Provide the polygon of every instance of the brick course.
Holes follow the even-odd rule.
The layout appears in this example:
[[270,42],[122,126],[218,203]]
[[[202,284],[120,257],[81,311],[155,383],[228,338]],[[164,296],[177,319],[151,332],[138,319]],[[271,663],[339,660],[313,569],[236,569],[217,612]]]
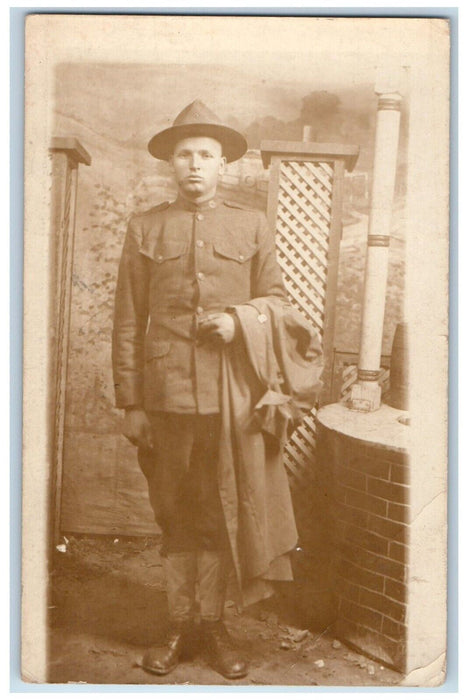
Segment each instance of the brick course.
[[357,490],[345,489],[345,500],[346,504],[363,510],[372,513],[383,516],[386,515],[387,509],[387,501]]
[[340,575],[346,580],[373,590],[380,591],[384,591],[385,580],[384,576],[374,572],[362,568],[343,558],[339,563],[338,568],[338,575]]
[[351,488],[362,491],[366,491],[367,478],[366,474],[356,470],[345,468],[341,470],[340,479],[340,483],[345,486],[349,486]]
[[391,619],[385,617],[383,620],[382,633],[396,640],[401,639],[403,635],[406,631],[405,625],[398,623]]
[[360,567],[393,579],[404,582],[406,578],[406,567],[403,563],[395,561],[386,557],[380,556],[367,551],[350,543],[345,549],[345,556],[353,563]]
[[347,619],[363,625],[371,629],[379,631],[381,630],[383,619],[383,615],[377,611],[364,607],[341,598],[340,603],[339,611],[342,616]]
[[358,602],[361,590],[360,586],[354,584],[347,580],[343,578],[338,576],[336,580],[336,592],[339,594],[340,598],[344,598],[352,602]]
[[402,544],[395,542],[391,542],[389,546],[389,558],[399,562],[406,563],[408,560],[408,552],[407,548]]
[[402,523],[409,523],[410,517],[410,511],[409,506],[392,503],[389,502],[387,508],[387,517],[392,520]]
[[382,518],[372,515],[368,515],[367,526],[370,531],[388,539],[403,543],[407,541],[407,528],[401,521],[399,522],[386,518]]
[[389,599],[385,594],[380,594],[363,589],[360,592],[359,603],[362,605],[382,613],[386,616],[398,622],[402,622],[405,620],[406,612],[406,606],[402,603]]
[[404,466],[396,464],[391,464],[391,473],[390,480],[395,483],[403,484],[408,485],[410,482],[410,472],[408,468]]
[[385,595],[392,599],[405,603],[407,600],[407,591],[405,585],[391,579],[385,579],[384,590]]
[[381,479],[388,480],[390,477],[391,464],[387,461],[381,461],[373,459],[371,456],[359,455],[351,455],[349,461],[349,467],[354,470],[361,472],[366,475],[374,476]]
[[388,540],[375,534],[368,529],[357,527],[349,523],[348,525],[344,530],[344,536],[346,541],[352,542],[370,552],[380,554],[386,557],[388,550]]
[[367,511],[351,507],[344,504],[340,504],[336,509],[336,516],[339,520],[344,522],[346,524],[351,524],[355,525],[359,527],[366,527],[369,515]]
[[371,477],[368,477],[367,482],[367,489],[370,494],[387,500],[395,503],[406,504],[409,500],[409,489],[405,486],[398,484]]

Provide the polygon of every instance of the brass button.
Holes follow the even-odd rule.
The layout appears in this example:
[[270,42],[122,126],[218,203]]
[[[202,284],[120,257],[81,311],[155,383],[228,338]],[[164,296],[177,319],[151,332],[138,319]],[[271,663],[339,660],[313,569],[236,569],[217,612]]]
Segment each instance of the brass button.
[[162,255],[158,255],[157,257],[157,261],[160,262],[163,260],[163,256]]
[[199,272],[197,273],[197,277],[199,280],[203,280],[205,276],[203,272]]
[[209,202],[209,207],[211,208],[215,208],[216,206],[215,200],[214,202],[213,200]]
[[199,213],[196,215],[196,219],[199,221],[202,221],[204,218],[203,214]]
[[203,248],[204,246],[204,241],[199,239],[200,240],[197,240],[196,244],[199,248]]
[[196,309],[196,313],[198,314],[202,314],[204,310],[204,308],[200,306],[199,305]]
[[239,260],[242,261],[244,260],[244,255],[240,254],[239,256]]

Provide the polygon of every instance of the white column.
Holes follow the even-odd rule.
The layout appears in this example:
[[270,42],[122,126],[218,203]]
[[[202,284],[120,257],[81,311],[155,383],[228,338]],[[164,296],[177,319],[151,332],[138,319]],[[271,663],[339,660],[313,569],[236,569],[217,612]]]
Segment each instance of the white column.
[[388,267],[388,258],[392,209],[396,170],[399,130],[401,97],[397,92],[376,90],[378,99],[373,178],[367,247],[367,253],[358,372],[358,381],[352,388],[350,403],[352,409],[364,411],[373,411],[380,407],[381,389],[378,383],[382,342]]

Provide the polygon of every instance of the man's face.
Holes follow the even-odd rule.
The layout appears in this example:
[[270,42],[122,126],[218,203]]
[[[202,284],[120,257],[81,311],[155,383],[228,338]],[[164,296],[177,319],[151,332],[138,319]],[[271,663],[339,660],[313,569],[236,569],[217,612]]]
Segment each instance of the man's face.
[[210,198],[215,194],[219,176],[224,171],[226,160],[222,155],[222,147],[218,141],[209,137],[189,137],[178,142],[175,147],[171,162],[176,181],[181,193],[190,199]]

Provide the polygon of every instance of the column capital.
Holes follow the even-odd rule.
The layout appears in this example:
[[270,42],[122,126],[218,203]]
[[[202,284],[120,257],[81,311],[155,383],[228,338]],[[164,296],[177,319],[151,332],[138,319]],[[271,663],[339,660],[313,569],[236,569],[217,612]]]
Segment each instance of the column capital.
[[74,137],[53,137],[51,140],[50,151],[55,152],[63,152],[71,159],[78,164],[79,162],[89,166],[91,163],[91,157],[78,139]]
[[388,110],[400,111],[401,107],[402,96],[399,92],[386,89],[379,89],[378,90],[376,86],[375,92],[378,97],[378,103],[377,108],[379,111]]

